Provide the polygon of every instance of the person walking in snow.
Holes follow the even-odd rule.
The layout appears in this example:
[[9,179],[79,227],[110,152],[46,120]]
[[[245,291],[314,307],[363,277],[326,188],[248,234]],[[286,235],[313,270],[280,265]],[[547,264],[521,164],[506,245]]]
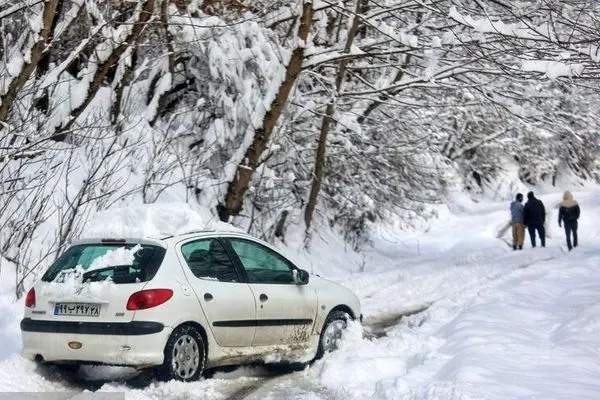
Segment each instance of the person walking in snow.
[[535,197],[533,192],[531,190],[527,195],[528,200],[524,207],[523,213],[524,223],[527,227],[529,232],[532,247],[536,247],[536,239],[535,235],[537,230],[541,243],[541,247],[545,247],[545,220],[546,214],[543,202]]
[[512,201],[510,205],[511,220],[512,232],[513,246],[513,250],[522,250],[523,246],[525,233],[524,216],[524,207],[522,203],[523,199],[523,195],[520,193],[518,193],[515,200]]
[[[573,247],[577,247],[578,243],[577,229],[578,227],[578,219],[580,215],[580,208],[576,200],[575,201],[570,191],[564,191],[563,200],[559,205],[558,222],[559,228],[563,222],[564,226],[568,250],[571,251]],[[573,242],[571,242],[571,233],[573,237]]]

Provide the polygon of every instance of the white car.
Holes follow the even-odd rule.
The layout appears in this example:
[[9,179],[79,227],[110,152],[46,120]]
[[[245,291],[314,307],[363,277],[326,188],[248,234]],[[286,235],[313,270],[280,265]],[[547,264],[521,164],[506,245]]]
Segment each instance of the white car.
[[58,258],[26,296],[24,317],[21,323],[23,356],[41,362],[67,365],[100,364],[153,368],[159,379],[189,381],[198,379],[205,368],[258,361],[271,362],[308,362],[334,349],[348,318],[361,319],[359,300],[351,291],[341,286],[300,269],[271,246],[246,234],[211,231],[152,239],[107,239],[85,240],[74,243]]

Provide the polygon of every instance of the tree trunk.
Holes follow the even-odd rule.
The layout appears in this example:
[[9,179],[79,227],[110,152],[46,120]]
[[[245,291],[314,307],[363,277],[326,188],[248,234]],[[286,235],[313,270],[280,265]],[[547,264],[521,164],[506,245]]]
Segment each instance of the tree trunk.
[[[304,218],[307,233],[310,228],[325,170],[325,157],[327,144],[327,140],[335,110],[335,102],[344,80],[349,59],[344,58],[340,62],[335,83],[335,91],[334,96],[328,104],[321,125],[320,132],[310,193],[306,207]],[[349,53],[351,49],[354,39],[359,29],[359,11],[362,4],[362,0],[357,0],[356,2],[354,15],[351,27],[348,34],[344,50],[345,53]]]
[[115,99],[111,107],[111,122],[113,126],[118,126],[119,131],[121,127],[117,125],[120,124],[120,117],[122,113],[122,106],[123,96],[125,88],[129,85],[131,79],[132,73],[136,66],[137,62],[137,48],[133,48],[131,56],[131,65],[125,68],[122,78],[116,83],[115,88]]
[[68,131],[91,102],[100,88],[108,74],[115,70],[121,57],[130,46],[134,46],[139,38],[146,24],[152,16],[154,8],[154,0],[146,0],[141,10],[137,21],[134,22],[131,32],[124,41],[117,47],[113,51],[107,59],[103,63],[99,65],[93,77],[84,100],[84,102],[71,111],[68,121],[57,127],[52,139],[56,141],[62,141],[66,139],[66,131]]
[[[57,15],[57,9],[62,0],[46,0],[42,16],[42,28],[39,34],[39,38],[31,48],[30,53],[29,61],[25,62],[18,75],[12,80],[8,86],[7,92],[1,97],[0,114],[0,122],[6,122],[19,93],[31,76],[44,54],[48,49],[48,44],[50,43],[53,29]],[[37,36],[37,32],[32,32],[33,36]]]
[[161,12],[161,23],[163,27],[165,35],[166,46],[168,54],[168,72],[172,74],[174,72],[175,60],[175,50],[173,44],[173,36],[169,30],[169,9],[167,1],[163,1]]
[[279,238],[285,243],[285,226],[286,220],[289,214],[289,211],[285,210],[281,213],[279,221],[277,223],[274,235]]
[[[169,23],[168,4],[164,1],[161,10],[161,24],[164,30],[165,36],[165,41],[167,53],[167,71],[161,71],[160,75],[153,81],[154,85],[150,88],[154,96],[150,96],[148,104],[152,103],[156,97],[157,99],[157,107],[153,117],[149,122],[150,126],[154,126],[158,118],[163,114],[164,114],[167,103],[167,95],[172,94],[175,63],[175,50],[173,44],[173,36],[169,30]],[[169,88],[157,90],[158,85],[165,73],[171,74],[171,84]]]
[[[36,78],[42,78],[48,71],[50,65],[50,61],[51,53],[49,48],[46,52],[44,52],[37,66]],[[50,101],[49,96],[49,89],[45,88],[41,97],[35,101],[35,106],[41,111],[46,114],[48,113]],[[48,39],[48,43],[53,41],[57,23],[58,23],[58,18],[53,18]],[[55,11],[55,15],[61,15],[63,7],[63,2],[64,1],[60,0]]]
[[[361,15],[366,15],[370,10],[369,0],[360,0],[359,5],[359,11]],[[366,38],[367,34],[367,26],[366,24],[362,24],[359,29],[358,33],[362,39]]]
[[304,2],[300,23],[298,36],[301,43],[293,52],[286,70],[285,78],[281,84],[279,90],[263,120],[262,127],[255,132],[252,143],[247,150],[243,159],[238,166],[234,179],[230,182],[225,199],[225,203],[218,206],[219,217],[223,221],[227,222],[231,216],[237,216],[242,209],[244,196],[250,184],[254,172],[261,162],[261,157],[267,146],[278,120],[282,113],[292,89],[302,68],[305,47],[303,43],[307,40],[313,18],[313,7],[312,2]]
[[320,130],[319,140],[315,160],[315,164],[310,192],[306,206],[304,218],[306,230],[307,232],[310,228],[318,197],[320,191],[322,178],[325,170],[325,165],[326,143],[332,120],[335,109],[335,104],[333,99],[327,106]]

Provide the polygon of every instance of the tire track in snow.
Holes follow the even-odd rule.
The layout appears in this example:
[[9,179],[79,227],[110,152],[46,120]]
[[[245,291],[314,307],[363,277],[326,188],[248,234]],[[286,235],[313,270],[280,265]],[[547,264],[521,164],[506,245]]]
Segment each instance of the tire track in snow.
[[363,323],[363,338],[368,340],[381,338],[387,336],[388,330],[400,324],[404,318],[418,314],[428,310],[433,303],[427,303],[427,304],[396,313],[383,314],[368,318]]
[[[516,269],[523,268],[536,263],[548,261],[561,256],[564,252],[557,247],[544,254],[531,250],[518,253],[506,250],[502,251],[503,257],[496,257],[485,252],[466,254],[463,263],[458,263],[457,258],[452,255],[438,259],[435,263],[416,264],[401,271],[389,271],[363,280],[377,287],[377,291],[362,292],[363,313],[366,319],[375,318],[379,316],[393,314],[396,310],[417,309],[424,304],[431,304],[441,299],[456,295],[470,288],[480,286],[505,275]],[[382,279],[387,283],[379,284]],[[460,281],[458,285],[454,282]]]
[[284,363],[280,364],[273,364],[263,365],[259,364],[258,366],[260,370],[264,371],[264,376],[259,376],[257,380],[241,387],[226,397],[226,400],[242,400],[252,395],[260,389],[266,386],[277,378],[291,374],[294,372],[305,369],[310,364],[287,364]]
[[244,367],[237,368],[238,374],[218,372],[214,378],[187,383],[174,381],[168,382],[157,382],[149,371],[136,372],[134,369],[105,366],[85,366],[76,371],[65,371],[55,366],[37,364],[18,355],[0,362],[0,387],[2,392],[24,393],[39,392],[62,392],[76,395],[83,392],[125,392],[125,399],[189,398],[189,392],[202,393],[202,396],[194,397],[199,399],[232,400],[240,400],[250,395],[274,378],[290,373],[293,369],[283,368],[260,369],[257,374],[256,369]]
[[[363,324],[363,328],[367,331],[362,334],[367,339],[378,338],[386,336],[388,330],[400,324],[404,318],[425,312],[437,301],[437,299],[419,306],[413,306],[412,308],[393,313],[389,313],[379,314],[366,318]],[[476,281],[468,285],[461,287],[460,293],[468,292],[470,289],[477,288],[484,289],[493,286],[495,283],[508,278],[519,271],[540,263],[550,261],[557,259],[565,252],[562,250],[556,254],[552,253],[546,257],[537,259],[531,259],[519,264],[513,269],[506,271],[497,271],[485,277],[485,279],[480,281]],[[438,300],[450,296],[447,295],[442,297]]]
[[241,387],[227,397],[226,396],[226,400],[242,400],[249,396],[255,392],[268,382],[268,381],[274,379],[272,378],[268,379],[265,379],[254,382],[246,386]]
[[186,383],[174,381],[166,382],[158,382],[150,372],[142,372],[132,377],[119,378],[117,374],[116,378],[95,379],[91,373],[92,379],[82,377],[81,371],[77,374],[66,374],[61,377],[67,380],[73,387],[77,387],[81,391],[87,390],[92,392],[115,389],[147,396],[151,398],[162,397],[166,393],[170,393],[175,397],[179,396],[179,387],[185,388],[185,392],[189,391],[204,391],[206,398],[210,398],[230,400],[241,400],[252,394],[273,379],[289,373],[294,370],[284,366],[267,368],[255,368],[255,366],[241,366],[237,367],[216,368],[206,371],[204,378],[198,381]]
[[[527,273],[525,270],[537,265],[560,258],[565,253],[561,248],[560,251],[552,252],[545,257],[537,258],[532,258],[516,265],[512,268],[508,270],[501,270],[486,276],[482,279],[461,287],[460,290],[454,293],[449,293],[430,303],[429,306],[410,315],[415,315],[426,312],[434,304],[441,303],[445,300],[449,300],[449,305],[439,304],[442,308],[447,307],[454,308],[458,304],[463,304],[459,309],[463,309],[465,305],[482,294],[485,291],[495,287],[521,274]],[[415,367],[423,364],[427,358],[427,354],[420,351],[405,354],[407,359],[412,361],[407,363],[406,376]],[[386,330],[390,330],[402,323],[402,318],[397,318],[398,323],[387,327]],[[418,328],[428,321],[424,317],[417,325]],[[445,319],[451,319],[455,317],[453,312]],[[436,325],[444,324],[444,322],[437,320]],[[434,351],[429,347],[428,352]]]

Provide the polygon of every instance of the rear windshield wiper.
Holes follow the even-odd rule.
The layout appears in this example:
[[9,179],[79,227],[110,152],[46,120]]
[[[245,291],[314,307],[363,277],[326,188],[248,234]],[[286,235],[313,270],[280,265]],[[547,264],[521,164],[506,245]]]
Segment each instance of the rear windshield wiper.
[[118,265],[114,266],[110,266],[102,268],[91,270],[93,271],[88,271],[83,274],[83,281],[93,281],[100,280],[101,274],[108,271],[114,271],[111,277],[119,270],[125,273],[129,273],[129,269],[133,266],[127,265]]

